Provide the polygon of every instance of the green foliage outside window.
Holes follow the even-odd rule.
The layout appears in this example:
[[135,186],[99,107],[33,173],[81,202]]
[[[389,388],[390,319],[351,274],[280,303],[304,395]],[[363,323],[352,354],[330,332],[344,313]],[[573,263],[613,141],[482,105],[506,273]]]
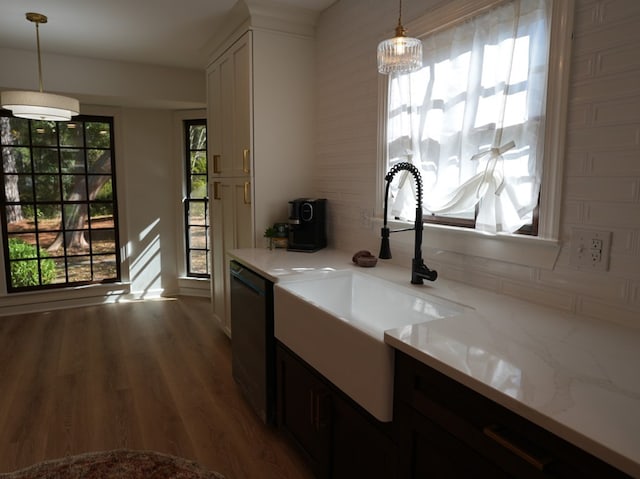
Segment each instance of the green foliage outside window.
[[[39,255],[36,247],[16,238],[10,238],[9,243],[11,270],[11,283],[13,287],[39,286],[41,284],[50,284],[55,280],[56,274],[54,261],[48,257],[46,251],[40,250]],[[39,262],[42,275],[42,282],[40,282],[38,267]]]

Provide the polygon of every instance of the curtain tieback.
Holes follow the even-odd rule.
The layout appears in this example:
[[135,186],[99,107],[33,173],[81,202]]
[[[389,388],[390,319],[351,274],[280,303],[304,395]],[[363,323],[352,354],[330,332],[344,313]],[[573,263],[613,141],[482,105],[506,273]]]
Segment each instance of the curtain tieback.
[[[489,157],[482,180],[478,186],[476,193],[477,198],[482,198],[485,194],[488,188],[490,180],[494,177],[496,167],[498,160],[502,159],[502,155],[506,152],[515,147],[515,143],[513,140],[499,147],[491,147],[472,156],[470,161],[478,161],[487,156]],[[504,187],[504,177],[501,175],[499,184],[496,189],[495,194],[499,196]]]

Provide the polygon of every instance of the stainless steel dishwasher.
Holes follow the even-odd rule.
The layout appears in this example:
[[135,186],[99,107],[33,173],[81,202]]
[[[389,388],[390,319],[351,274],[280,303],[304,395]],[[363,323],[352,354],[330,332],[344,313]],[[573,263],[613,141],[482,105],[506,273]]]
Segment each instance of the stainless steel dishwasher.
[[268,424],[275,424],[275,349],[273,307],[273,283],[233,259],[230,263],[230,278],[232,349],[232,375],[250,404],[262,420]]

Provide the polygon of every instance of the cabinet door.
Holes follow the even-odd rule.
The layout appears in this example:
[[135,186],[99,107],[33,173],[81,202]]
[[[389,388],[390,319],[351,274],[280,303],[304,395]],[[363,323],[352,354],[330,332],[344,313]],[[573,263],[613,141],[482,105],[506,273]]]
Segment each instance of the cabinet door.
[[330,477],[331,423],[331,397],[330,392],[321,379],[304,364],[285,350],[282,346],[278,345],[276,353],[277,383],[278,387],[277,398],[278,413],[277,417],[278,425],[293,441],[307,458],[316,476],[320,478]]
[[247,179],[239,178],[217,179],[213,177],[210,194],[211,202],[211,233],[212,255],[212,299],[214,316],[227,334],[231,335],[230,312],[229,304],[230,300],[229,260],[226,254],[227,250],[239,248],[249,248],[253,246],[253,233],[251,205],[251,183]]
[[207,95],[209,122],[209,132],[210,170],[213,176],[233,177],[238,176],[249,176],[251,172],[251,90],[250,86],[251,64],[251,32],[247,32],[207,69]]
[[222,158],[231,155],[229,145],[223,142],[224,134],[224,125],[228,122],[228,118],[225,118],[226,111],[223,104],[224,98],[222,90],[222,75],[224,59],[222,59],[210,66],[207,70],[207,136],[209,160],[208,170],[212,176],[219,176],[222,172]]
[[380,479],[404,478],[398,474],[398,462],[397,447],[390,437],[384,434],[367,418],[366,413],[362,411],[348,399],[334,395],[332,402],[332,479],[351,479],[355,478]]
[[251,174],[252,169],[251,162],[252,158],[251,151],[251,106],[252,102],[251,87],[251,32],[246,32],[235,45],[230,53],[233,57],[233,109],[233,149],[230,168],[232,174],[246,176]]

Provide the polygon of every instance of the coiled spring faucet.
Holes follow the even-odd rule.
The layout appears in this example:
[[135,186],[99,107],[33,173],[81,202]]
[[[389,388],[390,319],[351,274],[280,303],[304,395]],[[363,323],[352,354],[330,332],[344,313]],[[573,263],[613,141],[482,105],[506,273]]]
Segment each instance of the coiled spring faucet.
[[[415,230],[414,253],[414,257],[412,261],[411,284],[423,284],[423,280],[435,281],[437,277],[437,272],[428,268],[422,258],[422,233],[423,229],[422,210],[422,181],[420,173],[416,167],[410,163],[406,162],[402,162],[395,165],[391,168],[385,177],[386,185],[385,189],[384,212],[384,222],[381,231],[382,240],[379,258],[384,259],[391,259],[391,255],[389,239],[390,233],[395,232]],[[417,192],[417,202],[414,226],[411,228],[405,228],[391,231],[387,225],[388,198],[390,185],[395,175],[402,170],[407,171],[413,175],[415,181]]]

